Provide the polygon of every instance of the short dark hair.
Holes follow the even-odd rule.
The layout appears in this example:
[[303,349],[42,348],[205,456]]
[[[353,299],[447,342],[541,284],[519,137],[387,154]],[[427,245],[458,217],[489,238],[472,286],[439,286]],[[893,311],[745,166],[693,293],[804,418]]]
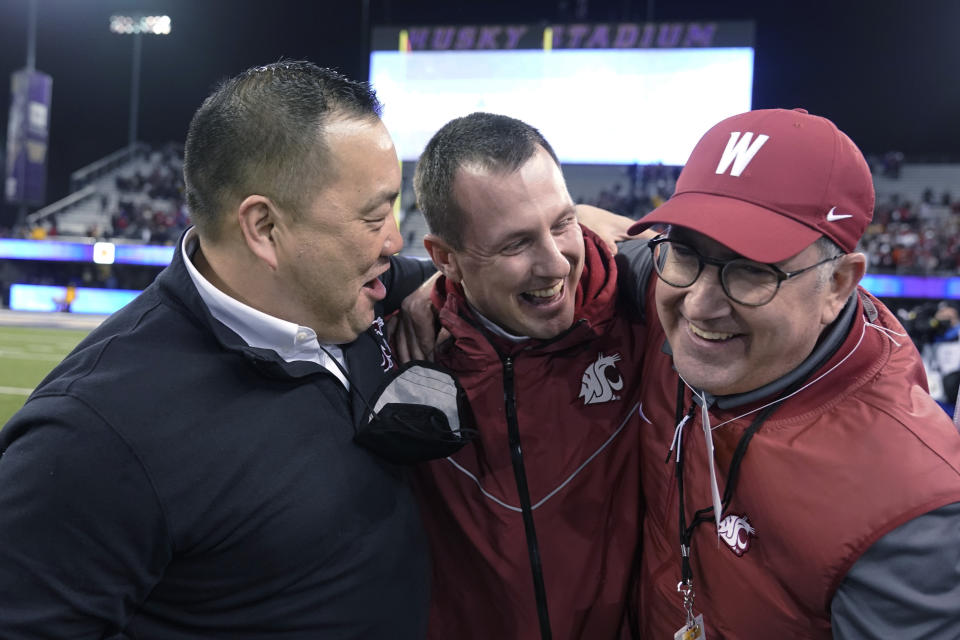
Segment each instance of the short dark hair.
[[[813,243],[820,255],[821,260],[825,260],[843,255],[846,253],[835,241],[826,236],[822,236]],[[836,271],[837,265],[837,261],[832,261],[824,264],[821,268],[817,269],[818,275],[818,287],[824,286],[830,279]]]
[[338,117],[379,119],[381,106],[374,92],[367,83],[353,81],[335,71],[304,61],[282,61],[250,69],[220,83],[195,113],[189,126],[184,153],[184,174],[187,202],[198,231],[213,240],[220,234],[222,212],[252,194],[264,195],[297,216],[324,181],[335,172],[336,167],[325,166],[328,150],[323,142],[323,130],[326,124]]
[[483,169],[506,173],[514,172],[533,156],[539,147],[546,150],[559,168],[560,164],[553,149],[537,129],[517,119],[502,115],[477,112],[449,121],[431,138],[419,160],[415,171],[414,186],[418,205],[431,231],[456,249],[462,249],[462,215],[453,196],[453,186],[457,171],[462,167],[472,165]]

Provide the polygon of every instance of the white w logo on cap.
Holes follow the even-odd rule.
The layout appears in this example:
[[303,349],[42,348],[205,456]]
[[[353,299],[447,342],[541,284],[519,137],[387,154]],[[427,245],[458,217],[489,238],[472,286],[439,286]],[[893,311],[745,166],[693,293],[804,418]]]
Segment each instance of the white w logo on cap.
[[739,138],[741,131],[731,132],[729,140],[716,170],[716,174],[724,174],[732,162],[733,167],[729,174],[738,178],[769,137],[764,134],[758,135],[754,142],[752,132],[745,132],[742,138]]

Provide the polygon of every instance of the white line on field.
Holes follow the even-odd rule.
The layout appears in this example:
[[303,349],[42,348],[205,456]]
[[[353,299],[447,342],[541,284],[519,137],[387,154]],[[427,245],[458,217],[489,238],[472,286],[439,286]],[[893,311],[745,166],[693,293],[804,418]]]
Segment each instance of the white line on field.
[[0,395],[19,395],[28,396],[34,389],[13,387],[0,386]]
[[8,350],[0,349],[0,357],[16,360],[27,360],[53,362],[60,362],[64,357],[65,355],[32,353],[21,351]]

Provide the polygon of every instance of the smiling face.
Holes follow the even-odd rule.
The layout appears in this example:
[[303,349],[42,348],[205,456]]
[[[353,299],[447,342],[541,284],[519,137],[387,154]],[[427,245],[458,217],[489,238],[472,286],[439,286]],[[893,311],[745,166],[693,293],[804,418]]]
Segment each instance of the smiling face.
[[462,215],[462,250],[454,249],[435,236],[426,237],[427,248],[445,276],[462,284],[467,299],[481,314],[510,333],[542,339],[552,338],[573,324],[576,289],[583,269],[584,255],[583,237],[560,169],[547,152],[540,147],[518,170],[510,173],[491,171],[474,166],[460,167],[454,181],[453,194]]
[[401,181],[400,168],[391,138],[381,120],[341,118],[330,122],[324,129],[324,138],[328,151],[329,164],[334,173],[305,210],[296,215],[283,215],[274,230],[277,250],[277,281],[284,290],[278,297],[286,308],[277,315],[314,329],[321,342],[340,343],[352,341],[371,324],[374,318],[374,304],[385,297],[384,285],[376,278],[389,268],[389,257],[400,250],[403,244],[393,214],[393,204],[399,192]]
[[[811,353],[823,329],[835,319],[849,290],[837,292],[830,282],[820,283],[817,268],[784,282],[771,302],[759,307],[749,307],[734,302],[725,295],[720,283],[718,267],[707,265],[692,286],[684,288],[674,287],[658,279],[655,292],[657,312],[673,352],[674,363],[681,376],[691,385],[715,395],[727,395],[751,391],[777,379],[794,369]],[[688,244],[705,256],[724,260],[740,256],[702,234],[676,227],[670,234],[671,238]],[[818,262],[822,257],[816,246],[812,245],[789,259],[776,265],[785,271],[796,270]]]

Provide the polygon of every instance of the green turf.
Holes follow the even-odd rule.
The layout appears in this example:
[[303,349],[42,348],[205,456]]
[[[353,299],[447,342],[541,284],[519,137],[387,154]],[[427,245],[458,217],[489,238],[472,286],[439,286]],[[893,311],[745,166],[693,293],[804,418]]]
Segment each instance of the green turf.
[[24,403],[29,393],[43,378],[89,331],[83,330],[33,328],[0,326],[0,425],[4,424]]

